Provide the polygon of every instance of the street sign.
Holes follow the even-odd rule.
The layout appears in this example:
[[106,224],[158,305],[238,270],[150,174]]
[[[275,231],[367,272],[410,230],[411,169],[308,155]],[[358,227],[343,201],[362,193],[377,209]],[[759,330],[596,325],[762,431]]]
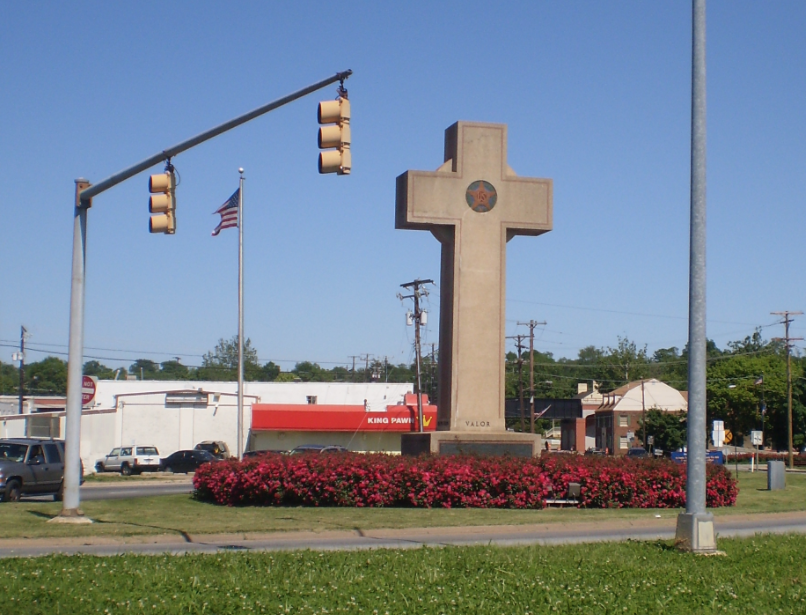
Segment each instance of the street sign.
[[95,397],[97,386],[97,378],[94,376],[90,376],[84,375],[82,381],[82,405],[85,406],[91,403]]
[[751,433],[751,441],[754,446],[758,446],[762,445],[762,431],[754,430]]
[[649,445],[653,445],[654,443],[654,436],[650,435],[648,436],[647,437],[647,444]]
[[[706,462],[716,465],[724,465],[724,455],[722,451],[716,450],[711,450],[706,452]],[[673,452],[669,455],[674,462],[679,464],[686,463],[687,459],[687,452]]]

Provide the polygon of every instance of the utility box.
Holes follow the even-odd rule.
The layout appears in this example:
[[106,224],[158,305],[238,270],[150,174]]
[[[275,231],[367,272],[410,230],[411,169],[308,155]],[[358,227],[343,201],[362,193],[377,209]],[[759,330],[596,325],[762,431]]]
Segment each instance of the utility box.
[[768,490],[781,490],[785,489],[785,465],[783,461],[769,461],[767,464],[767,472],[768,476],[767,478]]

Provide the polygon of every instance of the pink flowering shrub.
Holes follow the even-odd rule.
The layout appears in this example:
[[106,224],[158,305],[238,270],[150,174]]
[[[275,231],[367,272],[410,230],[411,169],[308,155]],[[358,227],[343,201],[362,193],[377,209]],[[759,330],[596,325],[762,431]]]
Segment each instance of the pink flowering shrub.
[[[306,506],[492,508],[536,509],[545,507],[552,499],[565,499],[570,482],[580,483],[579,507],[679,508],[685,506],[686,467],[667,460],[640,460],[554,455],[536,459],[454,456],[393,457],[382,454],[308,454],[289,456],[270,453],[242,461],[222,461],[200,466],[194,477],[195,496],[198,500],[233,506],[301,505]],[[735,503],[738,492],[736,481],[724,467],[709,465],[707,469],[706,500],[709,507],[729,506]]]

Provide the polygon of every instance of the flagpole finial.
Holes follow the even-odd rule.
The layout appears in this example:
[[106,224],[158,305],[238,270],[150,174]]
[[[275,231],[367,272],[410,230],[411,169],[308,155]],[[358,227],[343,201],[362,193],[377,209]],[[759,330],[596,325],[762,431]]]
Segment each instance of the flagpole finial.
[[242,174],[244,173],[244,167],[243,169],[242,167],[238,169],[239,173]]

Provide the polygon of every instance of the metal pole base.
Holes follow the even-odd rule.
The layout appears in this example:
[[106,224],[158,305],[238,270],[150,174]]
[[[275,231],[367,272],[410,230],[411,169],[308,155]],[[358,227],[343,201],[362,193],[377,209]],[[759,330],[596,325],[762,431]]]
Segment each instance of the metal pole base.
[[85,516],[82,510],[77,508],[73,508],[71,509],[62,509],[60,514],[50,519],[47,523],[87,524],[92,524],[93,520]]
[[675,539],[675,546],[681,550],[695,553],[710,554],[717,552],[713,518],[712,513],[682,513],[678,514]]

